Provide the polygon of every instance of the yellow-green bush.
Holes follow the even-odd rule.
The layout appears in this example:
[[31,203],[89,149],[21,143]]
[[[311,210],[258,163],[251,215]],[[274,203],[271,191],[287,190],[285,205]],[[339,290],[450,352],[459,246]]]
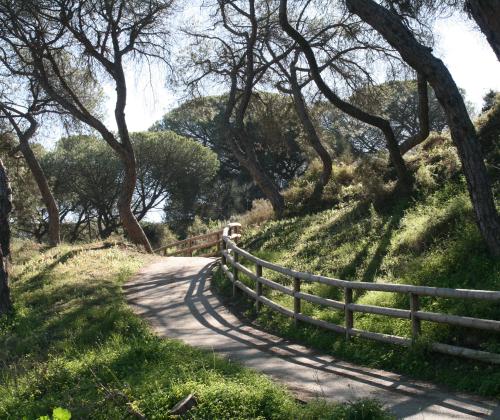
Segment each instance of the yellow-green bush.
[[240,215],[235,216],[234,220],[242,224],[243,227],[247,227],[259,225],[266,221],[273,219],[274,215],[274,211],[272,205],[268,200],[262,199],[257,199],[252,202],[252,208],[248,211]]

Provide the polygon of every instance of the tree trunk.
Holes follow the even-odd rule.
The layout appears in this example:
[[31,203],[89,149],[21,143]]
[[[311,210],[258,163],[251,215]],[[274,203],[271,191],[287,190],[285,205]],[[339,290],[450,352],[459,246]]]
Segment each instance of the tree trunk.
[[417,77],[418,105],[419,131],[416,135],[411,137],[401,144],[400,145],[401,154],[403,155],[413,148],[424,141],[428,137],[430,132],[429,109],[428,88],[427,80],[419,73]]
[[120,194],[118,201],[118,208],[122,224],[130,239],[134,244],[143,245],[145,249],[148,253],[154,253],[148,239],[138,221],[134,215],[131,208],[133,195],[135,190],[137,179],[137,171],[135,154],[131,142],[125,116],[125,111],[127,96],[127,87],[120,55],[114,65],[116,89],[117,95],[115,109],[115,117],[121,142],[118,152],[124,166],[124,177]]
[[10,253],[10,237],[9,214],[12,208],[11,190],[5,168],[1,159],[0,160],[0,315],[8,313],[12,308],[12,304],[10,296],[8,267],[7,259]]
[[136,162],[134,152],[130,149],[127,154],[121,156],[124,167],[124,176],[118,204],[119,215],[123,226],[128,236],[133,243],[144,246],[145,250],[150,253],[154,252],[142,228],[132,212],[131,207],[132,199],[135,188],[137,178],[136,169]]
[[420,44],[412,33],[402,22],[399,16],[379,5],[372,0],[345,0],[349,10],[357,15],[382,35],[390,45],[398,51],[406,63],[425,76],[433,88],[437,98],[445,110],[453,141],[457,148],[467,182],[469,192],[475,213],[479,229],[492,255],[500,257],[500,221],[494,202],[490,183],[481,151],[478,137],[457,86],[448,70],[441,60],[433,56],[431,49]]
[[326,83],[323,79],[313,51],[307,40],[288,22],[287,9],[287,0],[280,0],[279,16],[280,24],[283,30],[297,43],[307,59],[309,66],[311,75],[321,93],[336,107],[345,113],[356,119],[381,130],[386,140],[386,145],[390,155],[391,162],[395,169],[400,183],[400,187],[405,191],[410,191],[413,183],[412,177],[407,168],[400,151],[399,146],[389,121],[381,117],[369,113],[340,98]]
[[[259,187],[265,196],[270,202],[277,217],[281,217],[283,215],[285,206],[284,203],[284,199],[276,185],[268,175],[264,171],[259,162],[251,142],[246,139],[242,142],[237,142],[230,137],[228,142],[231,146],[233,154],[242,166],[247,169],[255,182]],[[243,154],[236,144],[241,143],[245,146],[245,153]]]
[[500,2],[497,0],[467,0],[465,4],[466,9],[474,19],[487,39],[490,45],[494,51],[499,61],[500,61]]
[[52,246],[57,246],[60,242],[60,220],[58,207],[50,188],[46,177],[41,166],[40,165],[29,144],[27,139],[20,139],[20,149],[35,180],[39,189],[43,201],[48,213],[48,234],[49,244]]
[[297,113],[306,133],[309,142],[320,158],[322,162],[322,175],[316,185],[313,193],[311,197],[311,202],[317,202],[321,199],[324,188],[329,181],[332,173],[332,159],[330,155],[323,145],[312,122],[303,96],[295,74],[294,69],[291,72],[290,84],[294,101],[295,108]]

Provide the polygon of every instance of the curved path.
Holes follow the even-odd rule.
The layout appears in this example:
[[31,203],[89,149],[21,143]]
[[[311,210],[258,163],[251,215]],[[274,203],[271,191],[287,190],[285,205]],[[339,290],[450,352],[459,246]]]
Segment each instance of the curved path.
[[260,330],[242,321],[226,309],[218,297],[211,292],[209,283],[211,271],[217,260],[201,257],[171,257],[163,258],[141,270],[135,277],[124,286],[124,291],[129,303],[138,314],[146,318],[156,332],[162,336],[179,339],[194,346],[210,349],[262,372],[283,383],[302,400],[317,397],[338,401],[354,400],[360,398],[377,398],[399,418],[423,419],[490,418],[500,419],[500,405],[498,401],[490,401],[476,397],[446,391],[434,385],[411,380],[396,374],[354,365],[317,352]]

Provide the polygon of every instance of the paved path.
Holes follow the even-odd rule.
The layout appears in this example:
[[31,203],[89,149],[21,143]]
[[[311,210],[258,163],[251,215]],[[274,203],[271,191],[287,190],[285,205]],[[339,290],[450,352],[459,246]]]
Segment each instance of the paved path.
[[146,318],[157,333],[162,336],[179,339],[191,345],[210,349],[262,372],[283,383],[300,398],[322,397],[330,400],[343,401],[361,398],[376,398],[383,402],[399,418],[422,419],[491,418],[500,419],[500,405],[498,401],[490,401],[466,395],[448,392],[430,384],[414,381],[392,373],[354,365],[314,351],[257,329],[243,322],[227,310],[218,298],[210,291],[209,277],[216,260],[198,257],[191,258],[171,257],[162,259],[145,268],[124,287],[127,299],[137,313]]

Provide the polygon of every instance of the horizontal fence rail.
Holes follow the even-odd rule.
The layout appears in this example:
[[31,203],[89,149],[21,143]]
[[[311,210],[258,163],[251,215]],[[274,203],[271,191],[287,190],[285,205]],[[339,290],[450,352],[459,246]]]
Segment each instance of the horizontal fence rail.
[[[500,332],[500,321],[429,312],[420,310],[420,297],[424,296],[448,298],[461,298],[494,301],[500,302],[500,291],[455,289],[397,284],[356,282],[336,279],[308,273],[295,271],[261,259],[238,247],[233,240],[236,231],[239,237],[239,224],[233,224],[223,229],[221,268],[233,286],[233,296],[240,290],[255,300],[256,310],[260,310],[262,305],[266,305],[273,310],[294,319],[296,323],[300,321],[324,328],[345,335],[346,340],[353,336],[408,347],[421,336],[421,320],[495,332]],[[410,320],[411,324],[412,339],[404,337],[361,330],[354,327],[354,313],[365,313]],[[353,290],[377,291],[408,294],[410,310],[369,305],[357,304],[353,302]],[[429,344],[432,350],[441,353],[473,359],[490,363],[500,364],[500,354],[434,342]],[[343,326],[307,316],[301,312],[301,301],[329,307],[344,312],[345,321]],[[340,288],[344,290],[344,301],[338,301],[302,292],[301,287],[302,282],[311,283],[319,283]],[[263,295],[262,289],[263,285],[279,292],[293,297],[293,310],[282,306]],[[283,274],[293,280],[292,288],[263,277],[262,272],[263,268]],[[252,289],[239,280],[239,272],[254,281],[256,288]],[[254,263],[256,267],[254,271],[241,264],[241,258]]]
[[[216,256],[220,255],[223,239],[222,241],[223,229],[216,231],[201,235],[190,237],[183,240],[173,242],[155,250],[155,253],[163,254],[165,256],[177,256],[182,255],[189,256],[193,256],[193,252],[203,250],[212,249],[211,252],[202,253],[198,256]],[[232,223],[228,225],[233,231],[232,239],[237,239],[240,235],[239,233],[241,225],[238,223]]]

